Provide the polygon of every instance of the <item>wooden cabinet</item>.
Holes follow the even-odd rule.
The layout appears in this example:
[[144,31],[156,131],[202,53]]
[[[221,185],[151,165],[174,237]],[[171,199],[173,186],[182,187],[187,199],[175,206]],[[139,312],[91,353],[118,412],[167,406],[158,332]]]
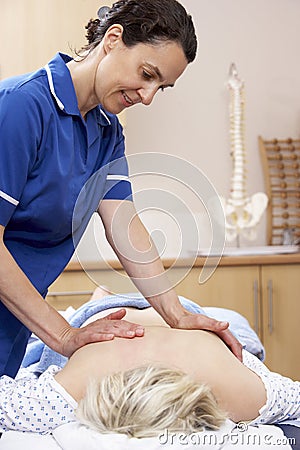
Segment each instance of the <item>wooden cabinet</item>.
[[[215,271],[205,284],[199,284],[199,276],[205,260],[199,258],[191,269],[183,261],[172,268],[173,261],[165,261],[165,266],[168,271],[168,275],[178,294],[186,297],[204,306],[216,306],[235,310],[246,317],[261,339],[266,349],[266,364],[272,370],[295,379],[300,380],[300,254],[286,255],[240,257],[224,257]],[[70,303],[76,308],[89,298],[91,293],[97,284],[107,286],[116,293],[132,292],[136,290],[131,282],[118,263],[113,263],[111,268],[95,266],[87,267],[87,274],[78,265],[72,263],[51,287],[48,299],[56,308],[65,309]],[[63,291],[77,292],[78,295],[52,295]]]
[[[177,292],[190,298],[202,305],[211,306],[217,306],[232,309],[244,315],[260,337],[266,349],[266,364],[271,370],[298,380],[300,380],[300,255],[294,255],[289,258],[285,254],[283,257],[269,258],[260,257],[236,260],[232,258],[223,260],[211,278],[203,285],[199,285],[198,280],[199,268],[195,267],[177,288]],[[287,262],[280,265],[280,261]]]
[[111,268],[105,267],[100,268],[93,264],[92,266],[86,265],[85,270],[77,263],[71,263],[66,269],[51,286],[47,298],[48,302],[57,309],[63,310],[70,306],[77,308],[90,299],[93,292],[97,286],[102,286],[106,287],[113,293],[128,293],[137,291],[127,274],[120,268],[119,264],[115,265],[113,263]]
[[261,287],[263,303],[262,301],[263,310],[262,312],[263,322],[263,334],[262,339],[266,349],[266,364],[271,370],[276,371],[295,379],[300,380],[300,265],[287,264],[287,265],[272,266],[268,265],[262,267],[262,278]]
[[242,267],[244,266],[225,267],[219,266],[206,283],[202,284],[198,282],[200,271],[199,267],[193,268],[188,276],[180,283],[176,289],[178,293],[198,303],[203,306],[217,306],[234,310],[247,317],[250,324],[259,335],[261,330],[260,313],[259,283],[260,275],[258,266]]
[[[260,337],[266,349],[266,364],[271,370],[298,380],[300,380],[300,257],[296,256],[291,259],[286,255],[280,259],[279,255],[276,259],[259,257],[236,261],[232,258],[226,262],[225,258],[210,279],[203,285],[198,284],[199,268],[195,267],[177,288],[178,293],[192,299],[200,304],[208,306],[217,306],[232,309],[244,315]],[[280,264],[281,260],[288,263]]]

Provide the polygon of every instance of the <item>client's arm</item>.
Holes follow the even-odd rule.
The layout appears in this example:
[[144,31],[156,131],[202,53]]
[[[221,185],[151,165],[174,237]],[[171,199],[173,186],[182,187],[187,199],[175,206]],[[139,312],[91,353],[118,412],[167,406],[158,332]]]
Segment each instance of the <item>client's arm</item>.
[[70,422],[75,420],[75,410],[77,407],[77,402],[54,381],[53,374],[59,370],[56,366],[52,366],[38,378],[33,377],[33,374],[28,373],[25,377],[16,380],[6,376],[0,377],[0,433],[11,430],[18,431],[40,433],[44,433],[66,423]]

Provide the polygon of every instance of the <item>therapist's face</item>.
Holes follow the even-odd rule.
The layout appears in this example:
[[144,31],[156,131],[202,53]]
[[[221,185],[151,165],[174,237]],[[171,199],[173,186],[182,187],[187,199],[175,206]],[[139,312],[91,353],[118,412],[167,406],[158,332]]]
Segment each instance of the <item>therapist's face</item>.
[[103,44],[105,55],[98,64],[94,82],[94,94],[100,104],[109,112],[116,114],[129,107],[139,103],[146,105],[150,105],[155,95],[159,90],[163,90],[168,87],[172,87],[185,69],[187,65],[187,61],[180,45],[172,41],[161,42],[154,45],[148,44],[138,44],[132,47],[126,47],[121,38],[122,32],[122,27],[114,29],[111,29],[111,35],[107,37]]

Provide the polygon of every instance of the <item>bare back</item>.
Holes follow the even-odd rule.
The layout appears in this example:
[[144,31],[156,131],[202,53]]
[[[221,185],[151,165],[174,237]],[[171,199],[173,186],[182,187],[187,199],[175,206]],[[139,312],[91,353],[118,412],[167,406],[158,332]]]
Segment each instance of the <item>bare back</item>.
[[[198,330],[185,330],[171,329],[152,308],[145,310],[127,309],[126,319],[145,326],[145,334],[143,338],[127,339],[114,338],[114,340],[100,343],[90,344],[80,349],[73,355],[64,369],[56,375],[57,381],[77,400],[83,397],[89,380],[93,378],[99,379],[108,374],[148,364],[156,364],[178,368],[189,374],[197,380],[210,386],[219,404],[228,414],[233,421],[252,420],[259,415],[259,409],[266,403],[266,393],[262,382],[258,376],[242,364],[238,360],[218,337],[212,333]],[[113,311],[107,310],[104,315]],[[98,314],[94,319],[99,318]]]

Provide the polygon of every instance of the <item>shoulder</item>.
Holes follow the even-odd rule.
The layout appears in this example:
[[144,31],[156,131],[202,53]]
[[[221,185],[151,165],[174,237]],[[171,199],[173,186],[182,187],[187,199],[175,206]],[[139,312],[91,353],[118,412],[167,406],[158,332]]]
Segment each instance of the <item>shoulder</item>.
[[53,103],[47,85],[47,76],[44,69],[37,70],[37,72],[10,78],[0,83],[0,97],[1,125],[3,132],[9,133],[11,129],[15,130],[22,126],[24,132],[28,135],[40,136],[45,127],[45,123],[48,123],[51,118],[53,109]]
[[42,68],[35,72],[9,78],[0,82],[0,92],[1,112],[3,112],[3,108],[11,109],[13,110],[18,108],[18,114],[22,113],[22,108],[30,108],[34,106],[41,105],[47,101],[49,96],[47,95],[49,91],[47,87],[47,80],[46,71]]

